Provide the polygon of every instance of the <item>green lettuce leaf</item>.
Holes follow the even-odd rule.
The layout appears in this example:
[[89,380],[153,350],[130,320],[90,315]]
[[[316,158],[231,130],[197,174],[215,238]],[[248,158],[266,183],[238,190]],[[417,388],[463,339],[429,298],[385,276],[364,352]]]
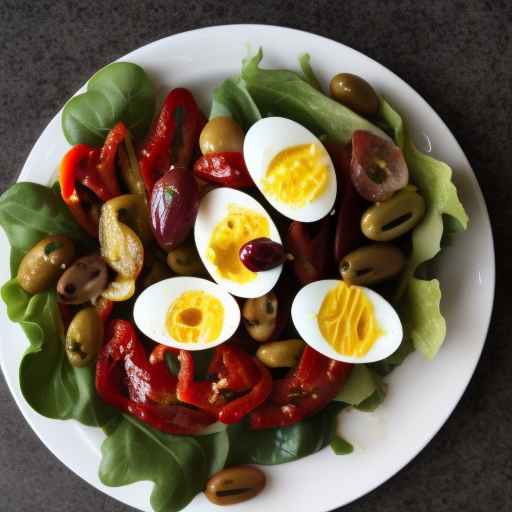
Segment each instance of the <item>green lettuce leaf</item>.
[[153,481],[154,485],[150,500],[154,512],[175,512],[182,509],[200,492],[204,489],[208,478],[214,473],[223,468],[228,454],[229,443],[226,431],[210,435],[193,437],[169,435],[156,430],[128,415],[123,415],[122,420],[111,426],[108,437],[103,443],[101,448],[102,458],[99,471],[99,477],[103,484],[113,487],[123,486],[140,481]]
[[259,430],[251,430],[245,421],[228,427],[228,432],[230,443],[230,448],[227,465],[250,464],[274,465],[296,460],[316,452],[331,442],[336,435],[337,415],[345,405],[338,403],[332,403],[325,409],[313,416],[291,426],[279,428]]
[[322,92],[322,87],[311,66],[311,59],[309,53],[304,53],[299,57],[299,61],[305,81],[307,82],[314,88],[321,92]]
[[351,443],[339,436],[336,436],[332,441],[330,445],[333,451],[337,455],[346,455],[352,453],[354,449]]
[[356,364],[353,368],[348,379],[336,397],[335,400],[351,405],[356,406],[371,396],[377,390],[376,377],[370,368],[364,364]]
[[261,48],[255,56],[244,61],[241,74],[248,91],[264,117],[269,114],[286,117],[303,125],[318,135],[327,135],[336,141],[344,143],[349,142],[354,131],[358,129],[367,130],[387,139],[390,139],[382,130],[344,106],[328,97],[311,85],[296,72],[285,70],[273,70],[263,69],[259,67],[263,56]]
[[248,130],[252,124],[261,119],[261,115],[251,96],[248,92],[244,81],[238,77],[224,80],[213,92],[212,105],[210,115],[210,119],[221,116],[228,116],[233,118],[244,130]]
[[75,368],[70,365],[64,353],[63,327],[60,318],[55,291],[48,291],[32,296],[26,293],[18,284],[16,279],[12,279],[1,288],[1,296],[7,306],[7,313],[10,320],[20,324],[30,342],[30,346],[23,357],[19,370],[20,388],[25,399],[33,409],[43,416],[56,419],[75,419],[86,425],[95,426],[102,426],[117,413],[97,397],[95,389],[94,367]]
[[412,341],[415,348],[428,358],[433,358],[442,344],[446,333],[446,325],[440,311],[441,294],[438,280],[425,281],[415,275],[419,266],[431,260],[440,251],[444,225],[443,216],[448,216],[449,231],[458,231],[466,229],[468,224],[468,217],[458,197],[456,188],[451,180],[452,170],[448,165],[420,152],[414,145],[400,116],[386,101],[381,99],[380,117],[393,129],[395,141],[402,149],[409,168],[411,180],[418,188],[425,199],[427,208],[424,220],[412,231],[412,250],[405,270],[401,276],[395,300],[404,323],[404,337]]
[[23,256],[41,239],[52,234],[62,234],[67,236],[83,245],[90,245],[90,239],[77,224],[64,203],[61,199],[59,189],[47,187],[39,184],[27,182],[17,182],[0,196],[0,225],[4,230],[11,246],[11,274],[14,275]]

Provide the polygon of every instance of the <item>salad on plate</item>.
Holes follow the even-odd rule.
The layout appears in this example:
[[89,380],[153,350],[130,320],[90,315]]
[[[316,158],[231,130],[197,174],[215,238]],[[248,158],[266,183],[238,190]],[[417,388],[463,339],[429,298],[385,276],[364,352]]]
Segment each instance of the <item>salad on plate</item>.
[[399,113],[362,77],[340,71],[323,91],[306,53],[299,58],[300,71],[261,68],[262,50],[244,60],[239,76],[226,78],[213,92],[208,119],[200,109],[191,90],[175,87],[157,106],[154,85],[142,67],[130,62],[115,62],[98,71],[87,83],[86,91],[71,98],[62,111],[62,130],[71,147],[61,160],[58,181],[47,185],[18,181],[0,197],[0,222],[10,242],[11,279],[0,289],[10,320],[20,324],[31,343],[20,362],[19,381],[24,400],[40,415],[61,420],[72,419],[104,430],[99,478],[108,487],[148,480],[154,482],[150,503],[156,512],[181,510],[201,491],[216,505],[239,503],[264,493],[265,475],[261,466],[291,462],[331,445],[332,457],[351,453],[353,446],[338,432],[338,414],[350,406],[370,413],[386,399],[386,376],[415,349],[432,359],[443,344],[447,327],[440,310],[441,289],[429,263],[456,231],[466,230],[468,219],[453,184],[449,166],[417,150]]

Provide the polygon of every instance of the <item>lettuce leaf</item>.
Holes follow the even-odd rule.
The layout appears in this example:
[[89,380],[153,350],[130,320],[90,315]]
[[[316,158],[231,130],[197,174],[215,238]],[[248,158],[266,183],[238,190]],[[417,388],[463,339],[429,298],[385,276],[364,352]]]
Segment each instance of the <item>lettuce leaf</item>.
[[349,142],[354,131],[358,129],[367,130],[387,139],[390,139],[382,130],[346,107],[328,97],[311,85],[296,72],[285,70],[275,70],[263,69],[259,67],[263,54],[261,48],[255,56],[244,61],[241,74],[248,91],[264,117],[270,114],[291,119],[303,125],[318,135],[327,135],[336,141],[344,143]]
[[225,79],[213,92],[212,105],[209,118],[211,119],[221,116],[227,116],[231,117],[245,130],[260,119],[261,115],[256,105],[248,92],[243,80],[238,77]]
[[12,279],[1,288],[1,296],[7,306],[7,313],[10,320],[20,324],[30,342],[30,346],[24,355],[19,368],[19,383],[24,398],[35,411],[44,416],[56,419],[75,419],[86,425],[93,426],[101,426],[118,413],[98,398],[95,388],[94,367],[75,368],[70,365],[64,353],[63,329],[57,304],[56,293],[52,290],[32,296],[26,293],[18,284],[16,279]]
[[420,152],[414,145],[400,116],[385,100],[381,99],[380,116],[393,129],[395,141],[402,149],[409,168],[411,180],[418,188],[425,199],[427,208],[424,220],[412,231],[412,250],[406,267],[400,279],[394,302],[397,306],[404,324],[404,336],[411,341],[416,349],[429,359],[434,357],[443,343],[446,332],[446,325],[440,311],[441,290],[437,279],[425,280],[419,278],[416,273],[419,266],[431,260],[441,249],[444,225],[443,216],[448,216],[450,231],[460,231],[466,229],[468,224],[468,217],[458,197],[456,188],[451,180],[452,170],[448,165]]
[[229,442],[226,432],[194,437],[165,434],[156,430],[128,415],[123,415],[121,420],[109,425],[109,435],[101,447],[102,458],[99,471],[99,477],[103,484],[113,487],[121,486],[140,481],[153,481],[154,485],[150,500],[154,512],[176,512],[183,508],[200,492],[205,488],[207,479],[213,474],[223,468],[228,454]]
[[304,78],[311,86],[321,92],[322,92],[322,87],[311,66],[311,59],[309,53],[303,53],[299,58],[299,63],[301,67]]

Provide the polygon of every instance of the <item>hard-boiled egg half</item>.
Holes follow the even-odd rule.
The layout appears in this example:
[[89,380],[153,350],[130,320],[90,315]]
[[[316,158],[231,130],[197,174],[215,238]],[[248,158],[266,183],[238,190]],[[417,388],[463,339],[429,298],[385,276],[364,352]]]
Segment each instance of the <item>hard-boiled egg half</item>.
[[235,299],[220,286],[210,281],[194,277],[175,277],[158,282],[144,290],[136,300],[133,313],[136,325],[144,334],[156,342],[180,349],[193,350],[201,350],[213,347],[222,343],[230,338],[235,332],[240,322],[240,309]]
[[205,195],[201,201],[194,228],[194,238],[201,260],[213,279],[229,292],[238,297],[251,298],[260,297],[272,289],[276,283],[282,270],[282,265],[267,271],[252,272],[240,261],[240,248],[247,242],[264,236],[278,243],[282,243],[274,222],[262,206],[253,198],[247,194],[231,188],[217,188]]
[[293,322],[300,335],[312,348],[330,358],[350,363],[367,363],[381,360],[395,352],[402,341],[403,333],[401,322],[393,307],[382,297],[374,291],[364,287],[350,285],[338,280],[322,280],[309,284],[300,290],[293,302],[291,312]]
[[337,191],[336,176],[333,164],[325,148],[316,136],[300,124],[285,118],[277,117],[267,117],[253,124],[245,136],[243,150],[245,163],[254,182],[271,205],[283,215],[294,220],[305,222],[313,222],[326,216],[333,208]]

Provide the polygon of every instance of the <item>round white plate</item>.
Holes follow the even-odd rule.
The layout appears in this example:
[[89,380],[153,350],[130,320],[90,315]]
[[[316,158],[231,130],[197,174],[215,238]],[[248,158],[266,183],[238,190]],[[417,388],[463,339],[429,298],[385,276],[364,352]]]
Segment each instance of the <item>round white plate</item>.
[[[409,123],[418,146],[448,163],[454,169],[454,179],[470,218],[470,229],[457,237],[455,243],[443,252],[438,264],[438,273],[443,289],[443,310],[447,320],[449,336],[434,362],[426,361],[416,352],[389,377],[389,397],[374,413],[347,412],[340,416],[340,430],[354,444],[355,450],[350,456],[335,456],[329,448],[299,461],[265,469],[269,482],[264,492],[254,500],[230,507],[230,512],[250,512],[292,510],[299,512],[323,512],[346,504],[370,491],[390,478],[406,464],[430,441],[452,412],[471,378],[484,344],[493,303],[495,273],[492,235],[484,199],[468,161],[452,134],[431,107],[410,87],[390,71],[371,59],[343,45],[316,35],[281,27],[250,25],[233,25],[200,29],[166,38],[134,51],[122,58],[143,66],[157,85],[161,94],[176,86],[190,87],[207,113],[212,89],[223,79],[239,72],[242,58],[262,45],[265,56],[263,64],[270,67],[296,67],[298,54],[307,51],[324,85],[333,74],[342,70],[363,76],[396,107]],[[150,511],[149,498],[152,484],[145,482],[119,488],[106,488],[97,477],[103,435],[100,429],[86,428],[73,421],[54,421],[40,416],[29,408],[21,395],[18,380],[19,362],[28,343],[19,327],[9,322],[2,302],[0,313],[0,363],[13,396],[26,419],[47,447],[68,467],[88,482],[109,495],[140,510]],[[68,146],[60,129],[60,112],[45,129],[26,161],[19,179],[48,184]],[[8,245],[2,232],[0,243],[0,282],[8,279]],[[220,509],[209,504],[203,495],[198,495],[187,508],[187,512],[201,512]]]

